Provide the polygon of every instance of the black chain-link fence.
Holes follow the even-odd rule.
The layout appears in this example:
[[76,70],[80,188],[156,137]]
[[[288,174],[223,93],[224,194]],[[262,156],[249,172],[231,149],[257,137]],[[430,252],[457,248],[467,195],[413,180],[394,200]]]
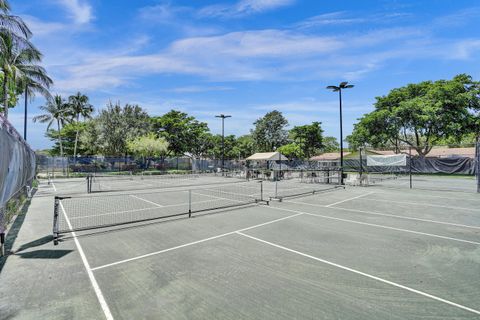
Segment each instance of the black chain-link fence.
[[4,117],[0,115],[0,209],[0,239],[3,240],[7,225],[11,217],[15,212],[18,206],[19,199],[27,194],[31,187],[35,176],[35,153],[21,137],[15,129]]
[[[478,190],[479,161],[478,148],[475,144],[456,146],[435,146],[425,155],[420,154],[413,148],[406,147],[395,152],[391,150],[377,150],[363,147],[358,153],[354,154],[344,161],[344,168],[353,177],[357,172],[359,179],[356,184],[395,187],[402,187],[435,190],[453,191],[474,192]],[[368,165],[368,158],[378,157],[379,162],[384,156],[386,161],[392,161],[388,159],[397,155],[405,155],[405,161],[404,165]]]

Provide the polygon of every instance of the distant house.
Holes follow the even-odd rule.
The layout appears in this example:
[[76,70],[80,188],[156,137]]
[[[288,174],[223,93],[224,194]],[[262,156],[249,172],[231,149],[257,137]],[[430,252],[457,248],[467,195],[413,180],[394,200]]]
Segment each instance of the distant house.
[[[328,153],[324,153],[316,156],[311,157],[310,160],[315,161],[328,161],[339,160],[340,158],[340,152],[332,152]],[[345,157],[351,154],[350,152],[345,152],[344,150],[343,155]]]
[[[440,158],[461,157],[465,157],[475,159],[475,147],[456,148],[440,147],[435,147],[425,156],[428,158]],[[382,155],[391,155],[396,154],[390,150],[370,150],[371,153]],[[419,155],[413,147],[411,151],[413,156]]]

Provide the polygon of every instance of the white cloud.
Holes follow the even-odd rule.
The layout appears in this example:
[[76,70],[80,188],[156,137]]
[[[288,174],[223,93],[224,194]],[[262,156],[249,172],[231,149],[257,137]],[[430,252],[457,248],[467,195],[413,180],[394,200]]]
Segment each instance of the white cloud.
[[344,11],[338,11],[317,15],[309,18],[296,24],[294,26],[301,29],[314,28],[328,26],[337,26],[369,23],[367,24],[380,23],[390,23],[396,20],[405,18],[411,16],[410,14],[401,12],[389,13],[383,13],[355,15],[355,16],[348,12]]
[[294,55],[301,56],[336,51],[344,45],[332,37],[308,36],[303,34],[279,30],[260,30],[256,31],[233,32],[218,36],[192,38],[176,41],[171,47],[171,51],[177,54],[182,54],[193,51],[198,58],[199,52],[208,55],[214,53],[221,56],[242,57],[248,58],[259,57],[286,57]]
[[452,53],[448,58],[448,56],[445,58],[458,59],[469,59],[476,53],[480,52],[480,39],[467,39],[469,40],[458,41],[460,42],[456,43],[455,47]]
[[27,15],[22,15],[22,18],[32,31],[35,37],[44,37],[58,32],[67,27],[64,24],[56,22],[46,22],[39,19],[35,17]]
[[472,8],[467,8],[442,17],[438,18],[434,21],[434,25],[440,27],[445,27],[447,28],[463,26],[473,21],[473,22],[477,23],[480,16],[480,7],[470,7]]
[[221,91],[228,91],[233,89],[232,87],[222,86],[187,86],[183,87],[180,87],[162,90],[167,92],[182,93],[198,93],[202,92]]
[[298,27],[303,28],[311,28],[319,26],[332,25],[341,25],[346,24],[361,23],[365,22],[365,18],[347,18],[345,12],[335,12],[323,14],[311,17],[297,24]]
[[151,6],[143,7],[139,11],[140,18],[158,23],[168,24],[173,23],[177,24],[175,21],[178,17],[178,15],[188,13],[193,10],[187,7],[175,7],[167,3],[162,3],[164,4],[159,4]]
[[288,6],[293,4],[296,0],[242,0],[232,5],[228,5],[218,4],[207,6],[198,11],[198,15],[201,17],[241,17],[273,10],[282,7]]
[[[127,49],[138,46],[127,45],[99,53],[86,50],[80,50],[74,54],[75,62],[71,60],[72,55],[66,54],[71,59],[63,65],[55,65],[54,72],[56,89],[62,92],[74,90],[109,90],[113,88],[134,86],[137,78],[152,75],[191,75],[207,81],[302,81],[328,79],[358,80],[370,73],[380,69],[395,59],[409,60],[432,59],[465,59],[478,50],[480,40],[476,39],[451,41],[434,38],[428,29],[416,28],[378,28],[368,32],[340,34],[336,36],[322,36],[296,30],[281,30],[275,29],[233,32],[217,35],[184,38],[173,42],[162,50],[153,53],[143,54]],[[193,87],[184,87],[176,91],[185,93],[200,92],[205,88]],[[148,43],[148,38],[139,37],[138,44]]]
[[90,22],[93,18],[92,8],[90,4],[85,0],[55,0],[66,9],[77,24],[85,24]]

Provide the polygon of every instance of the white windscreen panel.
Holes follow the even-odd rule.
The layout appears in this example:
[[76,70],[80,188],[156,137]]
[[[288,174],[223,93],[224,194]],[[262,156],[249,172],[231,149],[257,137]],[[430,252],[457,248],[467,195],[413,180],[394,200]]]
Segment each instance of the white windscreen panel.
[[396,155],[368,155],[367,158],[367,166],[406,166],[407,164],[407,155],[405,154],[400,154]]

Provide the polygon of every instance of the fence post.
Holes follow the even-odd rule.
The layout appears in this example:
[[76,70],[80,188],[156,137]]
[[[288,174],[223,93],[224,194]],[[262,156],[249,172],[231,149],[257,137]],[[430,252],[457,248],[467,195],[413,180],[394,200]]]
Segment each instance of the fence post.
[[189,207],[188,214],[189,212],[189,218],[191,217],[192,211],[192,191],[190,188],[188,191],[188,199],[189,197],[188,201]]
[[410,189],[412,189],[412,148],[410,145],[409,150],[409,177]]
[[477,186],[477,193],[480,193],[480,138],[477,139],[476,150],[476,168]]

